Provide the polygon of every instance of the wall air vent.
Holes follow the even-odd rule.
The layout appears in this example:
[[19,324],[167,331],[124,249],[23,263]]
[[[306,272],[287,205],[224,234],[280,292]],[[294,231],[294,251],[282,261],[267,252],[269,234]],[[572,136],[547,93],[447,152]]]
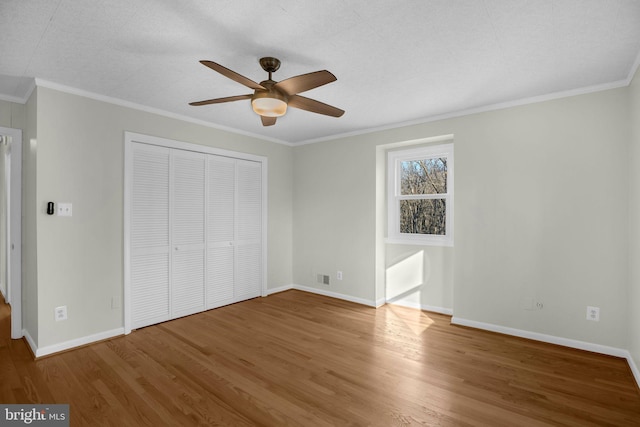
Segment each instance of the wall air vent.
[[328,285],[330,284],[330,276],[327,275],[317,274],[317,283]]

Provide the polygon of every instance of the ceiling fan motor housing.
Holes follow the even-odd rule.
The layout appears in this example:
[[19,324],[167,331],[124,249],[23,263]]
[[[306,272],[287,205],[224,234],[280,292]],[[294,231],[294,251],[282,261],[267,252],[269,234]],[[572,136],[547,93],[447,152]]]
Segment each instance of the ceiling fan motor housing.
[[266,88],[267,90],[256,89],[251,99],[253,110],[259,115],[267,117],[278,117],[282,116],[286,113],[288,101],[288,96],[275,88],[276,81],[270,80],[261,81],[260,85]]

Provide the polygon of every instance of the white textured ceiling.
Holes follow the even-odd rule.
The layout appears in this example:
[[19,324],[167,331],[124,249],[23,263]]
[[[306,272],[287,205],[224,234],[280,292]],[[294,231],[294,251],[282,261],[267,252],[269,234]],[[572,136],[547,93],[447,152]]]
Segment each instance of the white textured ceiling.
[[[634,73],[640,49],[640,0],[413,0],[409,1],[343,0],[0,0],[0,99],[20,99],[27,96],[33,78],[161,110],[278,141],[298,143],[423,120],[472,109],[585,88],[621,85]],[[196,107],[187,105],[192,101],[249,93],[249,89],[199,64],[200,59],[212,60],[258,82],[267,77],[257,61],[262,56],[276,56],[283,64],[274,75],[274,81],[326,68],[336,76],[338,81],[303,94],[347,111],[340,119],[291,108],[273,127],[263,127],[247,101]]]

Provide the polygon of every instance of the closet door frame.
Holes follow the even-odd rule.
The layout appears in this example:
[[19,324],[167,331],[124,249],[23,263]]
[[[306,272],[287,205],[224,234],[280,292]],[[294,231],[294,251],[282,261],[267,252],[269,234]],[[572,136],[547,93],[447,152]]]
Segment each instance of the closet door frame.
[[125,132],[124,139],[124,216],[123,220],[124,230],[124,271],[123,314],[124,332],[128,335],[132,329],[131,282],[131,201],[133,178],[133,150],[134,144],[144,144],[206,154],[256,162],[261,163],[261,175],[262,194],[261,207],[262,211],[261,224],[261,249],[262,253],[261,280],[261,296],[266,298],[267,294],[267,194],[268,161],[266,157],[216,148],[208,146],[190,143],[131,132]]

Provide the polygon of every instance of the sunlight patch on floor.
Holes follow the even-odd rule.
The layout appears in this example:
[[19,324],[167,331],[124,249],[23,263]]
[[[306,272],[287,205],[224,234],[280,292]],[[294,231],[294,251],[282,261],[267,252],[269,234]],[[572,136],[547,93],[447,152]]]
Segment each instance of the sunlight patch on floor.
[[418,336],[425,332],[434,322],[425,311],[417,309],[391,305],[388,305],[389,311],[405,324],[407,328],[411,330],[416,336]]

